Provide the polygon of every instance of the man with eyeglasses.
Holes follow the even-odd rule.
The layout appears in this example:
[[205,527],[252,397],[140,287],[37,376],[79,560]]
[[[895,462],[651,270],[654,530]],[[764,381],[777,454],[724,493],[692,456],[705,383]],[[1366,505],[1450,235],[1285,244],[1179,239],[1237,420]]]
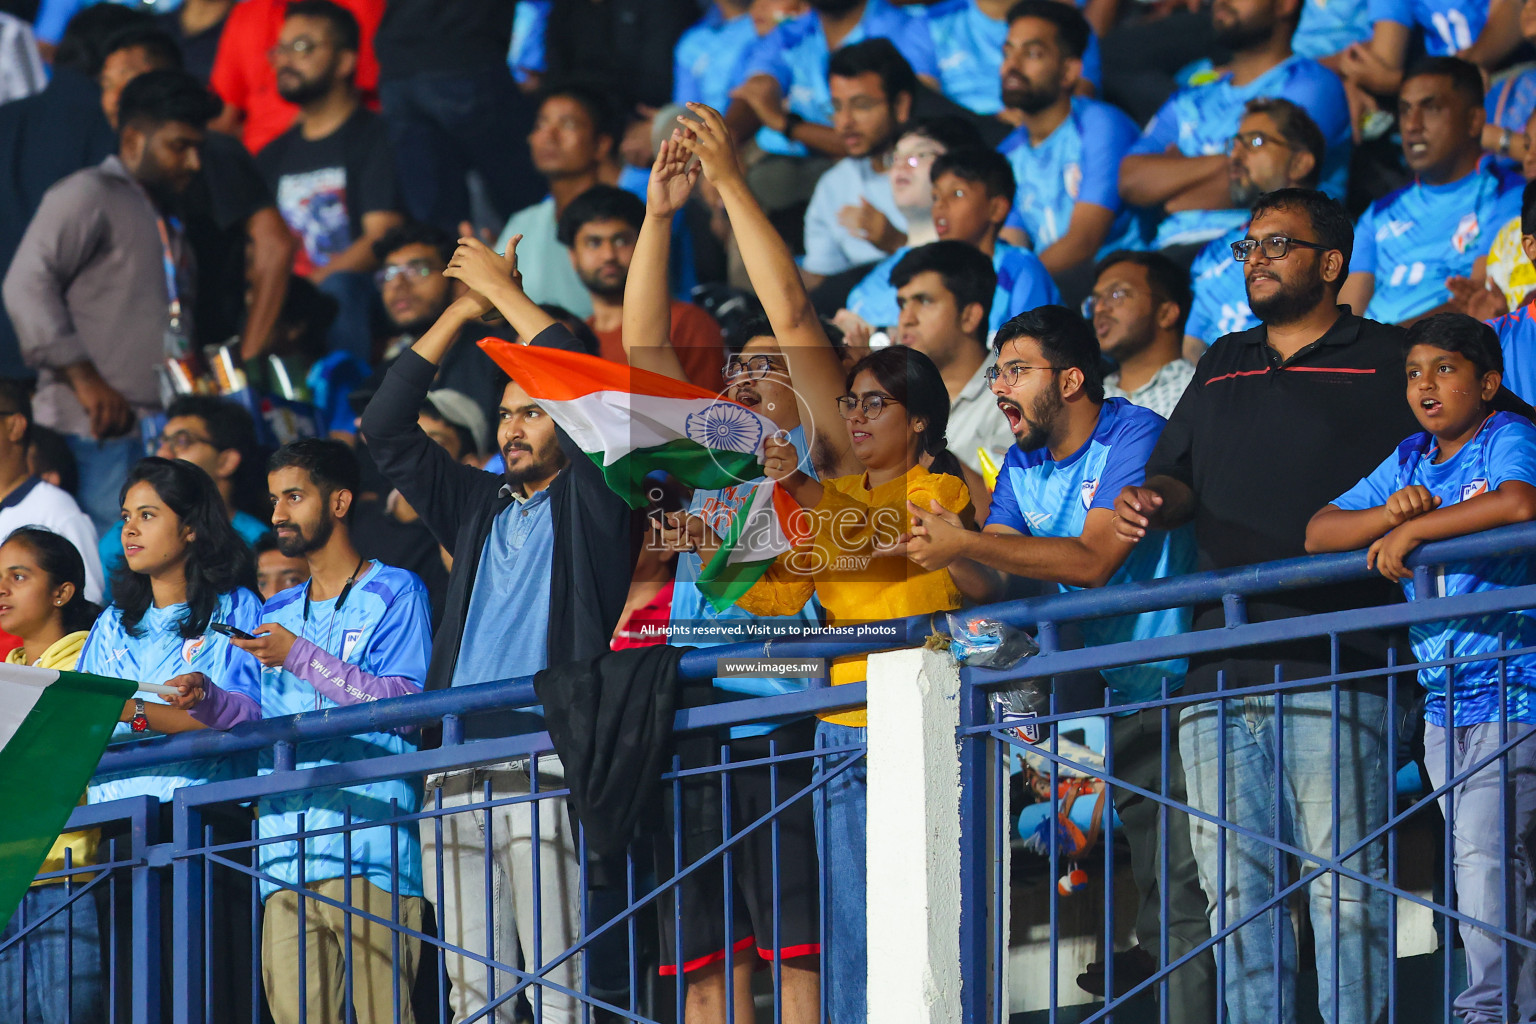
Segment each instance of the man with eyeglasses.
[[[1285,188],[1258,199],[1246,237],[1234,244],[1258,327],[1219,339],[1203,357],[1147,463],[1145,485],[1125,487],[1114,501],[1116,541],[1145,543],[1163,529],[1194,523],[1201,570],[1224,569],[1304,555],[1305,526],[1313,514],[1369,471],[1413,429],[1413,415],[1403,400],[1402,329],[1358,317],[1337,303],[1356,235],[1342,206],[1318,191]],[[1223,717],[1213,699],[1185,706],[1179,711],[1179,741],[1192,806],[1225,824],[1193,820],[1191,837],[1203,887],[1213,902],[1225,898],[1225,921],[1258,915],[1226,941],[1225,999],[1232,1020],[1268,1020],[1278,1006],[1295,1007],[1296,939],[1287,911],[1258,912],[1287,880],[1275,871],[1274,846],[1222,828],[1249,829],[1325,858],[1356,843],[1386,822],[1387,773],[1395,769],[1394,752],[1386,747],[1387,705],[1379,677],[1340,685],[1336,713],[1330,689],[1287,692],[1282,708],[1271,695],[1230,702]],[[1385,1008],[1389,901],[1383,890],[1327,874],[1308,886],[1322,1017],[1333,1024],[1378,1021]],[[1186,694],[1382,669],[1398,639],[1388,629],[1292,642],[1190,656]],[[1250,597],[1243,604],[1252,624],[1400,601],[1392,585],[1379,579]],[[1345,862],[1352,870],[1384,878],[1384,851],[1374,844]],[[1195,629],[1220,629],[1228,622],[1220,602],[1195,607]]]
[[[279,38],[289,4],[286,0],[241,0],[227,15],[208,84],[225,103],[225,111],[215,128],[238,135],[253,155],[292,125],[299,110],[279,93],[270,55]],[[379,70],[372,43],[385,9],[384,0],[336,0],[355,17],[360,28],[355,84],[365,97],[371,97],[378,86]]]
[[1483,277],[1473,270],[1502,226],[1520,213],[1521,175],[1482,151],[1481,134],[1485,120],[1483,79],[1477,66],[1455,57],[1435,57],[1413,66],[1402,85],[1397,108],[1405,160],[1416,180],[1375,202],[1363,213],[1356,227],[1356,245],[1340,301],[1368,318],[1408,326],[1427,315],[1457,310],[1446,279],[1453,277]]
[[[1305,111],[1287,99],[1266,97],[1249,101],[1228,152],[1228,192],[1233,208],[1248,209],[1263,194],[1287,187],[1315,188],[1327,147],[1321,132]],[[1250,328],[1258,322],[1249,307],[1241,264],[1233,259],[1232,243],[1244,238],[1249,225],[1245,222],[1202,247],[1190,268],[1193,298],[1184,332],[1184,357],[1195,361],[1218,337]]]
[[340,307],[329,337],[330,346],[368,362],[372,360],[371,312],[376,297],[370,276],[379,266],[372,246],[391,228],[402,222],[392,151],[382,119],[362,107],[354,82],[361,36],[356,17],[330,0],[298,0],[290,5],[271,58],[279,94],[300,109],[295,125],[261,150],[256,161],[276,199],[279,210],[300,244],[293,269],[335,299]]
[[[214,481],[236,533],[251,546],[271,530],[270,523],[240,507],[263,511],[259,483],[252,475],[253,463],[246,463],[257,456],[254,426],[250,414],[241,406],[212,396],[192,395],[176,398],[168,408],[165,425],[155,443],[156,456],[186,461],[199,467]],[[107,529],[101,536],[98,550],[108,581],[124,558],[120,529]]]
[[[1189,529],[1160,531],[1139,546],[1115,535],[1113,505],[1119,490],[1143,481],[1145,462],[1164,427],[1162,416],[1119,397],[1107,397],[1100,371],[1100,347],[1085,320],[1064,306],[1045,305],[1011,318],[995,335],[996,360],[985,375],[994,402],[1015,438],[998,477],[983,532],[967,531],[953,514],[914,511],[908,558],[929,571],[966,559],[988,569],[999,594],[1008,575],[1056,584],[1064,591],[1179,575],[1194,569],[1194,542]],[[1140,899],[1135,928],[1140,946],[1115,958],[1114,993],[1124,992],[1157,970],[1161,934],[1167,934],[1169,960],[1180,958],[1210,937],[1205,896],[1200,887],[1184,814],[1167,814],[1167,848],[1163,851],[1160,804],[1126,791],[1112,791],[1131,852],[1130,863]],[[1135,708],[1114,713],[1112,729],[1115,775],[1132,785],[1161,792],[1166,767],[1169,799],[1184,802],[1183,768],[1174,749],[1164,764],[1162,710]],[[1214,1017],[1214,964],[1208,951],[1170,975],[1166,996],[1169,1021],[1207,1021]],[[1082,623],[1084,642],[1093,646],[1175,635],[1189,630],[1188,609],[1168,609]],[[1180,659],[1102,671],[1116,706],[1156,700],[1181,686],[1186,662]],[[1092,965],[1078,983],[1091,992],[1105,993],[1104,965]],[[1089,705],[1102,705],[1101,691],[1088,693]]]
[[1092,325],[1102,353],[1116,361],[1116,369],[1105,377],[1105,394],[1152,410],[1165,419],[1172,411],[1194,373],[1194,364],[1181,356],[1183,323],[1190,309],[1189,275],[1177,264],[1161,253],[1121,250],[1106,257],[1096,266],[1094,290],[1084,304],[1083,313]]

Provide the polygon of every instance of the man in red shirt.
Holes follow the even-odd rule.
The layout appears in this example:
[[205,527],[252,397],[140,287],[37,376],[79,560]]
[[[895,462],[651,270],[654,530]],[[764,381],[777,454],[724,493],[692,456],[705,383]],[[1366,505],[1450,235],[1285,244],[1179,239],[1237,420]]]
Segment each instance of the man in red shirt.
[[[622,340],[622,323],[624,292],[635,245],[645,214],[645,203],[629,191],[608,185],[596,185],[574,198],[558,219],[558,240],[569,249],[572,265],[592,299],[593,313],[587,322],[599,340],[601,357],[623,364],[628,363]],[[703,309],[690,303],[673,299],[670,308],[670,338],[690,382],[716,392],[721,389],[725,352],[720,325]]]
[[[210,127],[240,135],[247,148],[254,154],[291,126],[299,108],[280,97],[269,55],[276,44],[286,15],[287,0],[243,0],[230,11],[219,45],[209,85],[225,103],[224,115]],[[383,15],[385,0],[335,0],[355,16],[360,28],[361,41],[354,82],[368,106],[375,107],[379,72],[372,41]]]

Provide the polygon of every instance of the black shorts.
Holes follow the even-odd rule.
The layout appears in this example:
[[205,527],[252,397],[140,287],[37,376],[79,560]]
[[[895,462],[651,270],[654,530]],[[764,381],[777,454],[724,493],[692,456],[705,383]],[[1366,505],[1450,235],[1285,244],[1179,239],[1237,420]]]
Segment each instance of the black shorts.
[[[731,932],[727,943],[725,855],[708,856],[724,842],[721,772],[685,778],[680,794],[668,783],[663,786],[664,828],[658,832],[655,847],[657,875],[663,884],[697,862],[698,866],[665,891],[659,905],[661,935],[660,974],[677,975],[679,958],[685,974],[730,957],[738,964],[742,956],[771,960],[820,955],[819,870],[812,809],[815,792],[809,792],[729,846]],[[812,783],[815,758],[805,756],[765,765],[728,770],[731,835],[738,834]],[[814,750],[815,718],[784,725],[766,735],[733,739],[729,743],[731,762],[754,760],[774,755],[808,753]],[[678,804],[683,816],[681,866],[674,840]],[[681,957],[677,938],[678,898],[681,902]]]

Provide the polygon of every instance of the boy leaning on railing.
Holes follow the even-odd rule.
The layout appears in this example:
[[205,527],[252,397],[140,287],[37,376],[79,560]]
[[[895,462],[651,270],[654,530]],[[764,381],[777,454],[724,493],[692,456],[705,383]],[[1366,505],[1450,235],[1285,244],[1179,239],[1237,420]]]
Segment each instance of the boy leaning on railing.
[[[1419,544],[1536,519],[1536,428],[1526,416],[1498,409],[1504,358],[1496,334],[1487,325],[1459,313],[1428,317],[1409,330],[1406,340],[1407,399],[1423,430],[1404,441],[1372,473],[1311,518],[1305,539],[1308,552],[1354,550],[1369,545],[1367,564],[1400,583],[1411,601],[1416,585],[1404,558]],[[1527,737],[1536,724],[1536,655],[1500,658],[1500,652],[1536,646],[1536,619],[1528,611],[1512,611],[1413,625],[1413,651],[1420,663],[1471,657],[1477,661],[1420,669],[1418,678],[1427,691],[1425,761],[1433,786],[1493,756],[1509,741],[1507,792],[1496,759],[1456,787],[1448,816],[1454,831],[1457,907],[1472,919],[1534,939],[1530,887],[1536,872],[1525,837],[1536,822],[1536,744]],[[1455,1001],[1457,1014],[1469,1022],[1505,1020],[1503,941],[1474,924],[1461,924],[1469,986]],[[1455,596],[1522,586],[1536,581],[1530,556],[1488,558],[1436,567],[1433,578],[1437,596]],[[1511,976],[1519,979],[1508,1006],[1522,1020],[1536,1010],[1536,954],[1522,946],[1508,943]],[[1500,823],[1507,801],[1513,815],[1505,832]],[[1505,833],[1513,846],[1502,849]]]

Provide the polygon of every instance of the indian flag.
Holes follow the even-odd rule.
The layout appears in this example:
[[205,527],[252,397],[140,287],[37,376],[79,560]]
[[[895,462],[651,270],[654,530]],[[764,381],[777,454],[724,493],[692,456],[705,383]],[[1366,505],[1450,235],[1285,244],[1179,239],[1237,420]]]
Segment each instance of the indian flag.
[[0,787],[7,795],[6,813],[0,816],[0,929],[10,919],[84,791],[97,766],[127,700],[140,688],[134,682],[79,673],[0,663]]
[[[636,509],[647,505],[646,475],[662,470],[690,487],[713,490],[750,482],[761,477],[760,454],[764,440],[780,430],[772,421],[743,406],[690,383],[580,353],[522,346],[489,337],[478,343],[597,465],[610,487]],[[722,547],[698,581],[701,591],[719,611],[730,605],[764,573],[773,560],[800,540],[794,498],[770,480],[761,482],[722,538]]]

